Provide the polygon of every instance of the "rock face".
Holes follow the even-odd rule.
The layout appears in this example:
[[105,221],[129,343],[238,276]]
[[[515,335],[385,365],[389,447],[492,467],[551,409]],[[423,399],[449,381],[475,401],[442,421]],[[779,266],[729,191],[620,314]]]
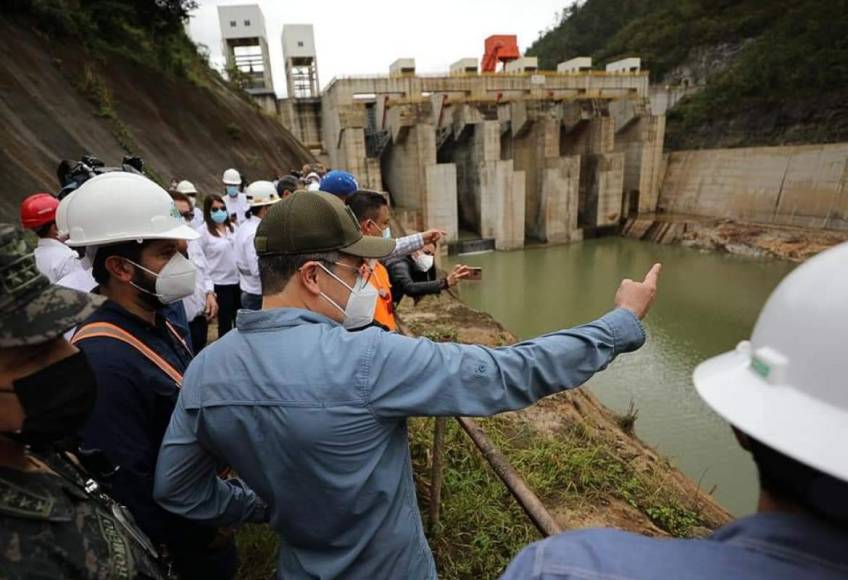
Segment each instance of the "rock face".
[[228,167],[238,167],[250,180],[273,177],[313,160],[310,154],[274,117],[261,113],[251,102],[228,87],[211,69],[202,79],[188,80],[167,75],[110,53],[89,54],[71,41],[54,42],[20,24],[0,17],[0,121],[4,128],[0,135],[0,219],[16,220],[18,202],[35,191],[56,191],[58,187],[55,170],[61,159],[78,159],[84,153],[92,153],[109,165],[117,165],[128,151],[142,157],[160,180],[167,181],[176,176],[193,181],[202,192],[220,192],[220,174]]
[[659,80],[660,85],[674,85],[686,88],[705,86],[710,77],[727,69],[733,62],[736,57],[750,41],[720,43],[716,45],[699,46],[691,49],[685,61],[671,70]]

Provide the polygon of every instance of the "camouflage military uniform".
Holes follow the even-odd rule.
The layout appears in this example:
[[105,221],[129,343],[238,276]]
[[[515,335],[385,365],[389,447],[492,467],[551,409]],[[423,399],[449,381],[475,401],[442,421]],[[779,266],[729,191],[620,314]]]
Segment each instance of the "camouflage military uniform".
[[[26,459],[36,469],[24,471],[0,464],[0,579],[61,578],[83,579],[166,578],[157,561],[157,554],[144,534],[136,529],[128,512],[102,493],[82,468],[65,456],[54,452],[39,454],[27,452]],[[32,248],[18,229],[9,224],[0,224],[0,349],[42,344],[61,337],[62,333],[84,320],[103,302],[102,298],[53,285],[36,269]]]
[[73,463],[57,454],[46,456],[33,456],[55,471],[26,472],[0,466],[0,577],[4,579],[44,578],[107,579],[162,579],[167,577],[158,564],[157,555],[142,532],[135,529],[128,512],[92,488],[92,482],[85,482]]

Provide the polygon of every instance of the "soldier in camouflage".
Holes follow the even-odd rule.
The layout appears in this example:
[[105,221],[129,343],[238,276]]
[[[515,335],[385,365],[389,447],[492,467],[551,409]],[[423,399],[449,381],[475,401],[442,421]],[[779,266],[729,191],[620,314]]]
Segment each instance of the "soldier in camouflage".
[[32,250],[19,230],[8,224],[0,224],[0,403],[0,578],[167,579],[152,545],[137,528],[128,512],[108,497],[73,456],[62,451],[81,426],[93,406],[96,396],[96,381],[84,355],[64,339],[62,334],[88,317],[102,303],[99,297],[52,285],[37,269]]

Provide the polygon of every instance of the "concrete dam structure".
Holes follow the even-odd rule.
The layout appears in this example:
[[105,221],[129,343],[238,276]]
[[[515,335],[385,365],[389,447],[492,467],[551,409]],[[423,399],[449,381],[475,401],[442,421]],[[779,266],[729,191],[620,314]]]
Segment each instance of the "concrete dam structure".
[[537,72],[534,58],[521,58],[499,73],[477,73],[474,59],[462,59],[443,75],[416,75],[414,59],[399,59],[385,76],[351,77],[332,80],[321,96],[320,118],[311,112],[307,125],[320,125],[321,143],[331,167],[350,170],[365,187],[389,192],[398,214],[410,228],[445,228],[450,241],[458,241],[461,230],[465,237],[488,240],[499,250],[522,248],[526,242],[561,243],[582,239],[584,232],[618,225],[632,212],[656,205],[666,118],[650,111],[648,73],[640,70],[632,58],[603,72],[587,70],[583,61],[555,72]]
[[779,226],[793,226],[811,229],[848,231],[848,143],[689,151],[673,152],[668,158],[656,211],[670,214],[691,215]]

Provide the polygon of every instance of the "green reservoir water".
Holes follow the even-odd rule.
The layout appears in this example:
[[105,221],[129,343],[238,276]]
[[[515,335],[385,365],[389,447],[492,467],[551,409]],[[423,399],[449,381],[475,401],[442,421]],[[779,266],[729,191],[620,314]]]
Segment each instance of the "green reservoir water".
[[692,371],[700,361],[735,347],[739,341],[748,338],[764,301],[782,278],[792,270],[795,264],[779,261],[752,259],[619,238],[604,238],[566,246],[532,248],[514,252],[500,252],[452,257],[451,262],[483,267],[483,281],[462,283],[460,295],[468,305],[491,314],[522,339],[593,320],[611,309],[618,282],[624,278],[641,279],[655,261],[664,265],[656,304],[645,323],[650,338],[640,351],[624,356],[590,381],[589,387],[608,407],[624,413],[632,399],[639,412],[635,430],[641,439],[654,446],[706,490],[715,489],[716,499],[737,515],[753,512],[757,498],[754,464],[737,445],[728,426],[700,400],[691,382]]

